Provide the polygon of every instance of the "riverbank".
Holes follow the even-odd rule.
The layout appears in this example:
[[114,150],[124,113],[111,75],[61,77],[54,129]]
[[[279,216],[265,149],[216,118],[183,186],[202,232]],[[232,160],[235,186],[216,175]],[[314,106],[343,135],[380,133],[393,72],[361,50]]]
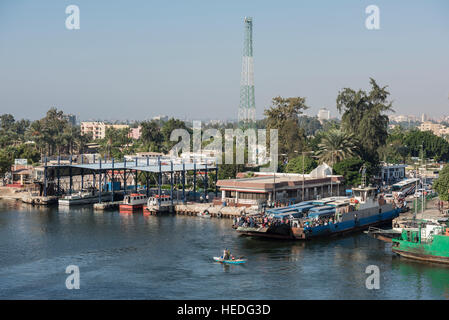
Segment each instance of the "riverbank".
[[[32,206],[14,202],[9,204],[0,201],[0,270],[1,285],[0,297],[6,299],[277,299],[445,299],[449,291],[449,268],[407,261],[392,254],[388,244],[372,239],[361,233],[332,239],[309,242],[271,241],[238,236],[231,227],[232,222],[228,219],[203,219],[180,215],[154,216],[138,214],[121,214],[117,211],[94,212],[92,207],[74,207],[67,211],[56,207]],[[249,262],[244,266],[224,266],[213,261],[212,257],[219,255],[224,248],[230,249],[233,254],[246,257]],[[64,272],[69,264],[79,266],[81,281],[80,290],[69,290],[64,286],[68,275]],[[379,266],[381,274],[380,290],[368,290],[365,285],[368,274],[364,273],[369,265]]]

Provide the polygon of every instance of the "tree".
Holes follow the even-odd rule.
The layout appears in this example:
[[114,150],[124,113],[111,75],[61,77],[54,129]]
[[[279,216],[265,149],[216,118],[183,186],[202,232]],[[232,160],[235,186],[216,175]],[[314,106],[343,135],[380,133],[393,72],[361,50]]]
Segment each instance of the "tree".
[[303,115],[304,116],[299,117],[299,121],[298,123],[300,127],[304,129],[306,136],[313,136],[317,131],[322,129],[322,126],[320,122],[317,117],[311,117]]
[[407,145],[409,152],[410,156],[421,157],[421,151],[424,151],[424,157],[433,158],[437,161],[449,161],[449,142],[442,138],[435,135],[429,131],[421,131],[414,129],[416,130],[412,130],[405,135],[403,142],[404,145]]
[[449,164],[446,164],[443,169],[440,171],[438,179],[434,182],[433,187],[437,192],[441,201],[449,201]]
[[318,154],[320,161],[325,162],[332,166],[334,164],[345,159],[354,155],[354,150],[356,149],[354,141],[355,140],[353,135],[342,131],[338,129],[331,129],[323,135],[320,141]]
[[379,87],[375,80],[370,78],[371,89],[369,93],[361,90],[355,91],[349,88],[345,88],[339,92],[337,99],[337,108],[340,113],[343,113],[342,118],[342,129],[346,132],[353,134],[356,139],[361,142],[358,146],[358,152],[362,159],[373,164],[378,163],[379,158],[378,151],[379,147],[385,145],[388,135],[388,125],[389,121],[388,117],[385,113],[392,110],[392,103],[387,101],[389,94],[385,87]]
[[171,150],[171,148],[179,141],[170,141],[170,137],[173,130],[178,129],[182,129],[187,130],[191,135],[192,131],[186,125],[184,121],[177,119],[171,118],[162,125],[161,131],[163,143],[162,146],[162,151],[167,152]]
[[295,157],[295,151],[299,152],[304,150],[305,142],[305,131],[299,125],[299,115],[303,113],[303,110],[309,109],[308,108],[305,103],[305,98],[299,97],[283,98],[279,96],[272,99],[272,106],[264,111],[266,118],[267,129],[278,129],[278,151],[282,154],[286,154],[290,157]]
[[160,126],[158,121],[153,120],[151,121],[145,121],[141,123],[141,135],[140,139],[142,143],[143,143],[147,150],[154,151],[159,151],[162,147],[163,137]]
[[106,155],[108,157],[119,159],[123,157],[124,155],[129,154],[130,149],[130,145],[132,140],[129,136],[129,128],[118,129],[111,127],[106,127],[105,138],[100,141],[100,151],[102,155]]
[[11,155],[5,150],[4,149],[0,149],[0,176],[4,176],[6,172],[10,171],[11,166],[13,162]]
[[341,175],[345,178],[345,184],[349,186],[355,186],[361,184],[361,176],[360,169],[363,165],[363,160],[356,158],[352,157],[354,158],[349,158],[336,163],[333,167],[334,174]]
[[301,155],[292,159],[289,159],[288,163],[285,168],[285,172],[292,173],[303,173],[303,164],[304,166],[304,173],[309,173],[314,169],[317,167],[318,163],[312,158],[305,155]]

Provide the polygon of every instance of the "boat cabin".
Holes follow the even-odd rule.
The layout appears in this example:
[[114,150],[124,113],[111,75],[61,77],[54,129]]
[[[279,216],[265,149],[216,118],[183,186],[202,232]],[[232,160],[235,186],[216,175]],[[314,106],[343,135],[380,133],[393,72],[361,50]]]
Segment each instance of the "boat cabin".
[[359,209],[364,209],[378,206],[377,195],[377,189],[374,187],[357,187],[359,188],[354,188],[352,189],[353,193],[353,197],[351,199],[351,204],[355,204],[358,208]]
[[148,206],[156,206],[160,204],[162,206],[171,204],[171,197],[168,195],[164,195],[158,196],[160,195],[156,195],[149,198],[148,199]]
[[147,199],[146,195],[143,194],[133,193],[129,195],[127,195],[125,196],[123,202],[125,204],[133,205],[136,204],[142,204],[146,203]]

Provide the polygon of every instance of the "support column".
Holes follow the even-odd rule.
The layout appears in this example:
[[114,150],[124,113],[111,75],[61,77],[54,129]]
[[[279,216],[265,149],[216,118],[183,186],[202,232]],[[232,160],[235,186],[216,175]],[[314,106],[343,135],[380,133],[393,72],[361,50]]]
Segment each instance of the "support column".
[[69,176],[69,194],[72,194],[73,183],[72,168],[72,155],[70,155],[70,159]]
[[[85,169],[81,168],[81,190],[83,190],[84,186],[84,170]],[[84,160],[82,154],[81,157],[81,164],[84,164]]]
[[114,201],[114,181],[115,183],[114,178],[114,167],[115,165],[114,158],[112,158],[112,164],[111,168],[112,166],[111,177],[111,201]]
[[[138,172],[136,168],[135,173],[135,188],[134,188],[136,193],[137,193],[138,183]],[[135,165],[137,168],[138,164],[138,159],[136,156],[135,161]]]
[[182,195],[183,203],[184,205],[186,201],[185,194],[185,164],[183,160],[183,164],[182,179]]
[[44,164],[44,173],[43,190],[43,196],[46,197],[47,195],[47,157],[45,157]]
[[[145,173],[146,179],[146,196],[149,197],[149,173],[147,172]],[[146,164],[148,168],[149,165],[149,158],[150,157],[146,156]]]
[[124,193],[126,196],[127,190],[127,184],[126,169],[126,157],[124,160],[124,170],[123,174],[124,180]]
[[193,184],[193,185],[194,201],[196,201],[196,162],[194,162],[194,169]]
[[60,157],[58,154],[57,163],[58,164],[57,171],[57,194],[60,195]]
[[208,192],[208,173],[207,162],[205,165],[205,171],[204,188],[204,199],[207,203],[208,199],[207,201],[208,196],[207,198]]
[[149,173],[147,172],[145,172],[146,180],[146,196],[149,197]]
[[99,203],[103,202],[102,201],[102,175],[101,171],[102,165],[102,161],[100,157],[99,162],[99,169],[100,167],[99,176]]
[[96,186],[96,175],[95,171],[92,171],[93,177],[93,187],[92,185],[93,189],[93,193],[94,193]]
[[171,177],[170,181],[171,185],[171,195],[170,193],[171,199],[171,204],[173,207],[173,163],[174,162],[170,161],[171,167],[171,171],[170,173]]
[[217,184],[218,178],[218,164],[215,171],[215,197],[219,196],[218,195],[218,188]]
[[158,175],[158,203],[160,207],[161,201],[161,183],[162,178],[161,165],[160,156],[158,156],[158,166],[159,170]]

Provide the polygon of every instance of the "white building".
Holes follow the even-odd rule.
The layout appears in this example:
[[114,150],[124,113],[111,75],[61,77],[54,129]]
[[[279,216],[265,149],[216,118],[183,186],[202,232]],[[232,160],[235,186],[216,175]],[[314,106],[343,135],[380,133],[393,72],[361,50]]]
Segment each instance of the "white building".
[[328,120],[330,119],[330,111],[325,108],[321,108],[319,111],[317,116],[319,121]]
[[407,166],[408,165],[402,164],[393,165],[391,164],[384,164],[382,167],[381,171],[381,175],[382,181],[383,181],[388,184],[391,184],[404,179],[405,177],[405,170]]

